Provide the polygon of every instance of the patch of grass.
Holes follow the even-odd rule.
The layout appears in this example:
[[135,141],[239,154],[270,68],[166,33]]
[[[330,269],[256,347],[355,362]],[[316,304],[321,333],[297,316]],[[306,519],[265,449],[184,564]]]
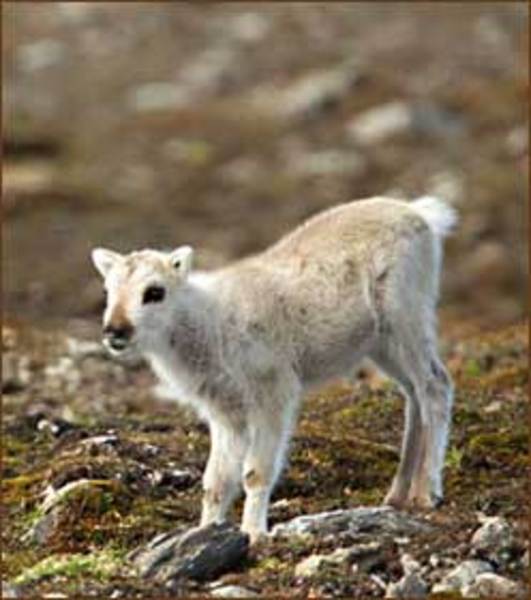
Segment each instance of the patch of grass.
[[25,585],[46,578],[61,576],[68,578],[76,578],[88,576],[101,580],[107,579],[116,574],[122,565],[122,554],[115,550],[104,550],[91,554],[59,554],[50,556],[23,571],[13,582],[17,585]]

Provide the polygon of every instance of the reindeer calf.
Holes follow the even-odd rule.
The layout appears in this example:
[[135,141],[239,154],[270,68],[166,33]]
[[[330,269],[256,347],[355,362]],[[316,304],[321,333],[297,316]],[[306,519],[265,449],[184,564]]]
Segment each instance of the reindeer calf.
[[92,251],[93,262],[104,278],[108,297],[103,323],[104,342],[112,354],[140,351],[173,397],[190,404],[208,424],[211,436],[211,452],[203,479],[204,493],[201,524],[223,520],[242,483],[246,496],[241,528],[254,540],[266,533],[268,504],[273,487],[280,472],[303,392],[348,371],[365,356],[397,382],[406,397],[405,428],[399,467],[385,500],[389,505],[431,507],[442,498],[442,472],[452,405],[452,383],[437,353],[435,310],[438,292],[442,240],[457,220],[452,209],[433,197],[407,202],[384,198],[373,198],[342,205],[318,214],[264,252],[210,273],[191,271],[192,249],[186,246],[167,253],[147,249],[124,256],[102,248]]

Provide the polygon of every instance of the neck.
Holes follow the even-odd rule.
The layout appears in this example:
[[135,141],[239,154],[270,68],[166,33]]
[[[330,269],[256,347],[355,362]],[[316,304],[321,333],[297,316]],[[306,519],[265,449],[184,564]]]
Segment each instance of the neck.
[[184,289],[180,291],[173,307],[171,316],[161,336],[157,340],[147,356],[157,372],[156,365],[164,365],[164,370],[179,379],[190,383],[201,382],[208,372],[214,357],[219,355],[220,334],[218,313],[219,309],[214,295],[206,288],[207,282],[192,278]]

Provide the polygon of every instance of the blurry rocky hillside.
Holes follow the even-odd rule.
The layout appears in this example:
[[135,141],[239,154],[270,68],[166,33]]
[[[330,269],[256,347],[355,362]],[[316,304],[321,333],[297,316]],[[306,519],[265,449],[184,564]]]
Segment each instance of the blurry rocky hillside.
[[211,268],[266,246],[309,215],[334,204],[370,195],[393,194],[402,198],[435,193],[455,204],[462,217],[460,228],[448,243],[443,295],[445,312],[492,326],[510,322],[524,315],[527,271],[528,109],[528,11],[526,3],[332,3],[231,3],[207,4],[177,3],[15,2],[3,4],[4,240],[3,268],[5,308],[8,314],[36,319],[73,317],[95,319],[101,308],[101,288],[87,257],[92,246],[104,244],[123,251],[146,245],[165,248],[188,242],[197,248],[199,267]]

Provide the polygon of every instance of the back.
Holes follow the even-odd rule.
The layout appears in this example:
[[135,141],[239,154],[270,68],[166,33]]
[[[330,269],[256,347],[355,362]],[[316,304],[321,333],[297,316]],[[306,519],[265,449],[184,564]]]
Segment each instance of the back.
[[351,367],[358,353],[364,354],[376,330],[377,322],[372,295],[372,282],[405,252],[412,237],[422,231],[429,237],[428,225],[405,202],[376,198],[341,205],[315,216],[264,252],[241,262],[226,270],[237,304],[244,311],[238,316],[253,327],[261,330],[264,340],[290,357],[303,380],[310,383],[333,377]]

